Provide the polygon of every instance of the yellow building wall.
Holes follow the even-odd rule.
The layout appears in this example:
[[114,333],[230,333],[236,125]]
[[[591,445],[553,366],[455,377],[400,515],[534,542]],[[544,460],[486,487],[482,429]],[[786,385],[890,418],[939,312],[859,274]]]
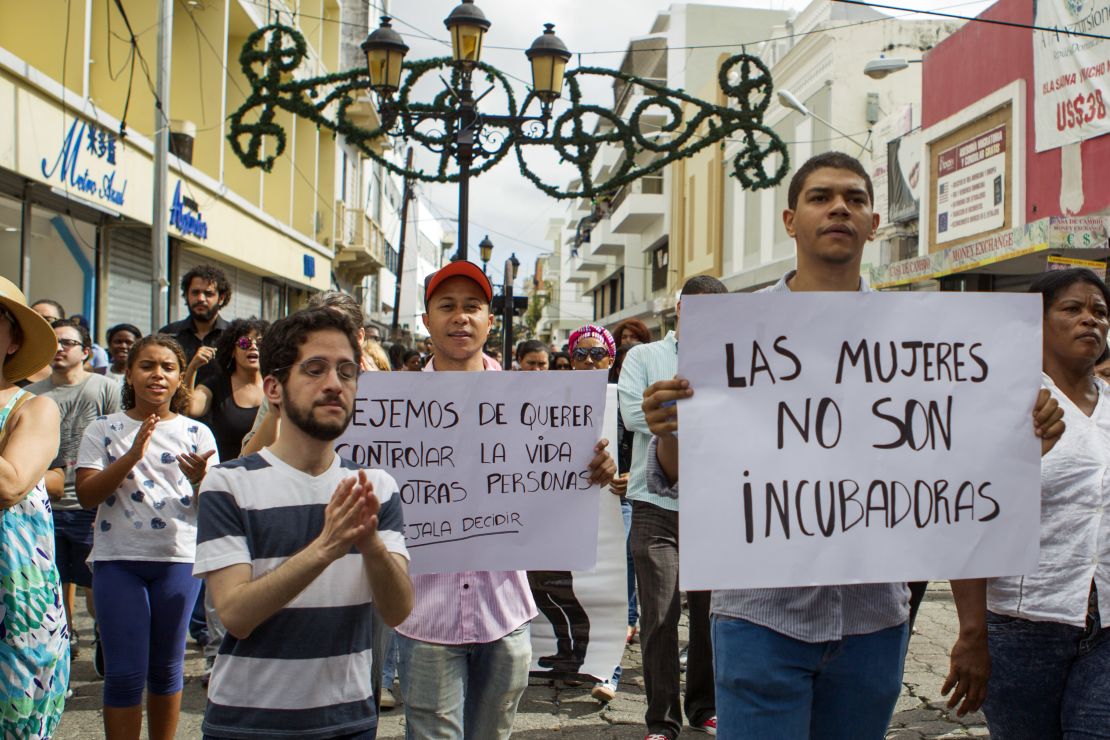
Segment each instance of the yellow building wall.
[[[307,235],[312,235],[314,230],[314,211],[312,203],[311,183],[306,184],[298,178],[294,183],[292,207],[292,220],[291,225],[298,231]],[[317,140],[321,135],[313,123],[307,120],[298,118],[296,122],[296,128],[295,157],[297,162],[309,162],[314,161],[317,144]]]
[[59,83],[64,83],[66,88],[80,95],[82,91],[84,61],[85,3],[62,0],[1,0],[0,5],[0,45]]
[[173,56],[170,99],[170,119],[191,120],[197,128],[193,151],[193,165],[215,178],[219,178],[219,163],[225,127],[221,117],[221,85],[227,50],[223,47],[224,15],[222,4],[214,4],[193,9],[177,4],[173,32]]
[[[680,285],[688,277],[703,274],[719,277],[722,271],[723,251],[723,192],[724,158],[722,146],[716,144],[705,147],[692,156],[671,165],[671,216],[670,255],[673,264],[677,262]],[[701,99],[714,101],[716,105],[723,106],[726,102],[715,81],[705,85],[698,95]],[[703,126],[698,132],[698,136],[706,136],[709,127]],[[688,119],[692,112],[687,106],[686,114]]]
[[[113,2],[95,2],[91,25],[89,78],[90,84],[89,96],[95,106],[117,118],[123,118],[123,111],[128,98],[131,46],[123,18]],[[126,121],[127,129],[151,138],[154,131],[154,98],[151,88],[156,79],[157,25],[157,3],[146,0],[123,0],[123,6],[137,38],[138,47],[149,68],[152,81],[148,83],[141,63],[136,64],[127,111]],[[71,42],[71,54],[81,57],[82,44]],[[74,2],[75,7],[84,3]]]

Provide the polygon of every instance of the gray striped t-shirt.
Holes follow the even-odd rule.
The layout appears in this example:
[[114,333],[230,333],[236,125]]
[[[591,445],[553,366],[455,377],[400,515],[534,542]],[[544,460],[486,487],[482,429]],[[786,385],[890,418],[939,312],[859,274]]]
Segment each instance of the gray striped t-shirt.
[[[328,738],[367,731],[378,724],[371,690],[372,594],[363,556],[355,549],[328,566],[309,586],[243,640],[226,635],[213,669],[202,731],[207,735],[230,738]],[[239,564],[250,564],[255,580],[280,565],[320,535],[325,509],[339,483],[360,469],[336,456],[329,470],[313,477],[284,463],[267,449],[214,468],[206,475],[200,495],[195,576]],[[404,542],[401,504],[394,479],[382,470],[366,470],[380,503],[378,533],[389,551],[408,557]]]

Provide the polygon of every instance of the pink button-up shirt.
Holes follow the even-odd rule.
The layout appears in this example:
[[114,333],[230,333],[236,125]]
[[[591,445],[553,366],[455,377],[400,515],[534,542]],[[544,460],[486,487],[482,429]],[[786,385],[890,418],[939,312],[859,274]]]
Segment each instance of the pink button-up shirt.
[[[496,641],[535,617],[538,613],[524,571],[467,571],[455,573],[416,575],[412,577],[414,589],[414,607],[408,618],[396,629],[407,637],[427,642],[453,645]],[[501,370],[500,365],[483,353],[484,370]],[[434,358],[425,366],[424,371],[434,371]]]

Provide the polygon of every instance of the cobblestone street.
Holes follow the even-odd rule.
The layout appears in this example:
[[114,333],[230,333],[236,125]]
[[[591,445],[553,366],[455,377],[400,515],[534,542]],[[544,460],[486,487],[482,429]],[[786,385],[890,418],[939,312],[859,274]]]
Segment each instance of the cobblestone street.
[[[890,740],[911,740],[988,736],[980,713],[959,719],[946,711],[938,693],[947,671],[947,652],[956,635],[956,612],[946,583],[932,584],[922,605],[906,664],[903,692],[887,736]],[[542,682],[529,688],[522,701],[513,736],[519,740],[538,740],[555,737],[576,740],[642,740],[644,700],[639,643],[625,651],[625,678],[616,699],[606,708],[590,697],[590,686],[570,687]],[[83,640],[81,653],[74,666],[76,695],[69,701],[56,738],[60,740],[86,740],[103,736],[100,706],[101,682],[92,670],[92,647]],[[204,660],[192,644],[187,655],[186,686],[178,738],[198,738],[206,696],[200,681]],[[382,713],[378,737],[384,740],[403,738],[403,710],[399,708]],[[88,617],[79,627],[83,636],[92,634]],[[687,730],[682,738],[702,738],[706,735]]]

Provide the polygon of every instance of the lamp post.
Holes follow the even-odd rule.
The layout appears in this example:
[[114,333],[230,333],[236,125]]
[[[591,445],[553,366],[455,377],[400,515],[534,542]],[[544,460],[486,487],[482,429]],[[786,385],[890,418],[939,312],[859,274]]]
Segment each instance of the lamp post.
[[483,266],[483,273],[488,274],[487,269],[488,263],[491,258],[494,245],[493,245],[487,234],[479,243],[480,256]]
[[865,75],[873,79],[882,79],[891,74],[904,70],[911,64],[916,63],[918,64],[923,63],[923,59],[916,59],[888,58],[881,56],[879,58],[869,61],[865,66],[863,71]]
[[513,316],[514,312],[513,283],[520,263],[514,253],[505,261],[503,292],[503,325],[502,329],[503,339],[503,353],[502,362],[511,364],[513,354]]
[[472,75],[480,60],[484,36],[492,24],[472,0],[463,0],[443,21],[452,38],[452,66],[456,72],[455,81],[448,86],[451,102],[445,110],[404,110],[394,98],[400,86],[401,69],[408,47],[391,25],[389,16],[383,16],[381,26],[370,34],[361,46],[366,55],[371,89],[378,95],[378,108],[384,125],[389,129],[402,114],[412,121],[436,120],[446,128],[448,134],[446,146],[459,167],[458,190],[458,247],[452,260],[466,260],[468,256],[468,222],[470,172],[476,156],[491,153],[483,150],[482,133],[486,126],[517,128],[529,121],[547,122],[551,117],[551,106],[561,93],[565,67],[572,54],[554,33],[553,24],[545,24],[545,30],[525,53],[532,67],[533,92],[542,104],[539,116],[486,114],[480,111],[472,90]]

